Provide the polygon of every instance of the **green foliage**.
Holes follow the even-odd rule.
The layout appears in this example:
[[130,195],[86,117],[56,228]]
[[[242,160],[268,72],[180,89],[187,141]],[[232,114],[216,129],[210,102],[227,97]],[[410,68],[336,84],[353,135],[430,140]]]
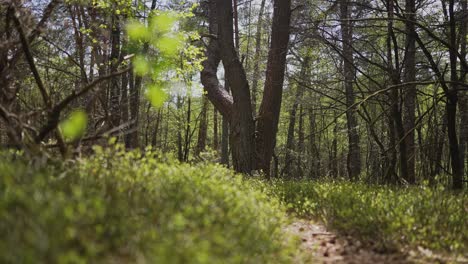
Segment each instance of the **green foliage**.
[[278,181],[273,185],[272,190],[294,212],[302,216],[311,216],[320,218],[331,227],[345,233],[355,235],[366,241],[378,242],[384,248],[389,248],[400,245],[421,246],[435,250],[458,253],[466,253],[468,244],[468,231],[465,226],[468,221],[467,192],[456,194],[445,191],[443,188],[415,187],[387,187],[345,182]]
[[280,263],[289,261],[289,250],[283,245],[287,239],[281,228],[285,218],[278,200],[268,198],[266,194],[246,183],[241,177],[218,165],[196,165],[180,164],[149,150],[145,153],[135,152],[126,153],[119,148],[107,149],[96,147],[93,157],[71,162],[42,165],[24,161],[22,156],[0,153],[0,228],[0,263],[191,263]]
[[65,140],[69,141],[73,141],[81,137],[86,131],[87,123],[88,121],[86,112],[85,112],[81,110],[76,110],[71,113],[65,120],[60,123],[60,130]]
[[152,85],[147,88],[145,95],[152,105],[152,106],[157,108],[162,106],[164,103],[167,97],[166,93],[164,92],[162,88],[156,85]]
[[202,49],[191,44],[191,41],[200,39],[197,33],[182,29],[183,19],[193,16],[190,12],[154,11],[150,16],[149,22],[147,25],[137,20],[133,20],[127,24],[126,30],[132,45],[136,47],[147,47],[136,51],[136,55],[133,59],[134,70],[137,75],[151,77],[151,84],[147,86],[146,94],[153,106],[160,107],[167,98],[163,88],[167,83],[183,81],[189,85],[191,84],[191,76],[201,70],[201,62],[203,55]]

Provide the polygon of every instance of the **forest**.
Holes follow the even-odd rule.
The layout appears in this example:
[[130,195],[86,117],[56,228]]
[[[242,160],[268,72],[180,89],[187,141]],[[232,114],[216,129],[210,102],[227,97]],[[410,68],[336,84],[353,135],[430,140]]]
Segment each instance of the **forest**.
[[51,0],[0,0],[0,235],[0,263],[468,263],[468,0]]

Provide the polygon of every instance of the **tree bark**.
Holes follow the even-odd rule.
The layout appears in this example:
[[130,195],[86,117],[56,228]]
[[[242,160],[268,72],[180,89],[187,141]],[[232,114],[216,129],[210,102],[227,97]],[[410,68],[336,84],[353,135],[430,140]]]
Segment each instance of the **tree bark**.
[[415,146],[415,121],[416,119],[415,114],[417,94],[416,85],[408,83],[414,83],[416,80],[416,64],[415,25],[414,25],[416,9],[415,0],[406,0],[405,5],[406,19],[405,24],[406,38],[405,42],[406,50],[406,54],[404,64],[404,82],[409,84],[406,84],[404,89],[404,108],[405,112],[404,125],[404,129],[406,132],[406,137],[405,139],[407,155],[407,176],[406,181],[411,184],[414,184],[416,180],[415,175],[415,161],[416,157]]
[[258,86],[260,71],[260,60],[262,36],[263,19],[265,4],[266,0],[262,0],[260,7],[257,24],[255,39],[255,44],[254,65],[253,69],[252,88],[252,107],[254,116],[256,116],[257,110],[257,102]]
[[219,145],[219,136],[218,127],[219,129],[218,120],[218,113],[216,109],[217,108],[213,108],[213,149],[216,151],[218,151]]
[[218,24],[218,34],[220,49],[220,56],[223,62],[228,84],[232,92],[233,98],[233,110],[231,114],[230,125],[230,137],[233,166],[236,171],[244,173],[250,173],[254,169],[255,147],[254,134],[255,130],[251,104],[249,85],[243,68],[234,45],[233,33],[233,19],[232,0],[230,1],[220,1],[216,3]]
[[361,173],[360,140],[357,120],[355,114],[357,110],[353,105],[355,104],[355,98],[353,89],[354,75],[354,65],[352,42],[352,26],[350,12],[349,0],[340,0],[340,9],[341,27],[343,51],[343,67],[344,85],[346,97],[346,106],[348,110],[346,113],[348,137],[348,143],[349,147],[348,150],[347,163],[348,177],[352,180],[356,180]]
[[[110,96],[109,100],[110,108],[110,128],[114,128],[119,126],[121,117],[120,106],[120,93],[121,95],[119,79],[118,77],[113,77],[110,82]],[[110,72],[116,72],[118,67],[120,54],[120,20],[118,15],[112,15],[111,34],[111,42],[110,65]]]
[[197,155],[204,151],[206,148],[207,131],[208,127],[208,117],[207,119],[208,105],[209,101],[208,100],[204,95],[202,98],[202,109],[200,115],[200,121],[199,130],[196,148],[195,149],[195,155]]
[[450,88],[447,93],[446,109],[447,113],[448,134],[450,149],[452,172],[453,176],[452,189],[463,189],[463,174],[460,156],[457,134],[457,114],[456,116],[458,99],[458,84],[457,63],[457,38],[456,21],[454,8],[455,4],[455,0],[449,0],[449,10],[450,44],[451,47],[449,51],[450,63]]
[[260,169],[270,178],[270,165],[276,142],[276,136],[278,129],[278,124],[282,98],[284,76],[286,65],[286,56],[288,51],[289,35],[291,15],[291,0],[274,0],[273,20],[271,38],[271,43],[268,56],[266,75],[263,97],[259,112],[257,133],[258,131],[257,144],[258,164]]
[[[464,177],[466,174],[465,168],[466,158],[466,153],[468,146],[468,96],[466,91],[462,91],[460,95],[459,109],[460,111],[460,125],[459,129],[460,141],[460,153],[461,171]],[[462,36],[460,39],[460,54],[462,58],[466,58],[467,54],[467,42],[466,37],[468,28],[468,19],[467,0],[462,0],[461,3],[462,14],[466,14],[461,17],[460,26],[460,36]],[[460,83],[466,83],[466,74],[468,74],[468,69],[462,63],[461,69],[460,76]]]

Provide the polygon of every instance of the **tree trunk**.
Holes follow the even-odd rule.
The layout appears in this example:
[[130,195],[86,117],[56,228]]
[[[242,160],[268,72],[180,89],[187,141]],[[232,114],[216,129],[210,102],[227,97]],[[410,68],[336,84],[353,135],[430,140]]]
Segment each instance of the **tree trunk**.
[[222,126],[221,145],[221,163],[226,165],[227,167],[231,166],[229,164],[229,123],[227,119],[228,118],[223,117],[222,122]]
[[183,161],[186,162],[189,160],[190,149],[191,135],[191,124],[192,106],[191,99],[190,95],[188,95],[187,104],[186,122],[185,133],[184,142]]
[[[461,91],[460,98],[459,106],[460,114],[460,125],[459,129],[460,141],[460,147],[459,149],[460,153],[461,171],[463,175],[466,175],[465,167],[466,157],[466,153],[468,146],[468,96],[466,91]],[[462,14],[466,14],[462,18],[460,25],[460,36],[466,36],[467,34],[468,21],[467,8],[467,0],[461,0]],[[467,52],[467,42],[466,38],[460,37],[460,54],[462,58],[466,58]],[[468,69],[462,63],[461,69],[460,76],[460,83],[466,83],[466,74],[468,74]]]
[[352,24],[350,20],[351,9],[349,5],[349,0],[340,0],[340,11],[343,52],[343,67],[344,85],[346,97],[346,105],[347,109],[346,116],[347,120],[348,142],[349,147],[348,152],[347,161],[348,177],[352,180],[356,180],[359,176],[361,172],[360,141],[357,120],[355,114],[358,109],[354,106],[355,102],[355,98],[353,90],[354,74],[354,65],[352,43]]
[[[120,126],[120,85],[118,77],[112,77],[110,84],[110,110],[110,128],[114,128]],[[113,15],[112,19],[111,30],[111,42],[110,65],[110,72],[116,72],[118,67],[120,54],[120,20],[118,15]]]
[[270,165],[276,142],[276,136],[278,129],[278,123],[282,99],[283,85],[286,63],[286,56],[288,51],[289,35],[291,12],[291,0],[274,0],[273,20],[271,38],[271,43],[269,51],[266,74],[266,78],[262,102],[259,112],[258,121],[257,154],[259,155],[258,160],[259,168],[270,178]]
[[130,117],[131,123],[128,127],[129,131],[126,138],[126,147],[130,149],[134,149],[139,147],[139,119],[140,97],[140,92],[142,85],[142,76],[135,76],[132,72],[129,84],[129,99]]
[[152,134],[151,145],[152,147],[156,147],[158,143],[158,139],[160,127],[162,122],[163,112],[163,108],[160,108],[159,110],[158,108],[156,120],[154,127],[154,130]]
[[207,116],[208,108],[208,103],[209,103],[208,99],[204,96],[202,98],[202,109],[200,115],[200,121],[199,130],[196,148],[195,149],[195,155],[197,155],[204,151],[206,148],[206,143],[208,124]]
[[227,79],[228,85],[231,89],[233,97],[233,110],[231,114],[230,125],[230,137],[233,166],[236,171],[244,173],[250,173],[254,169],[255,147],[254,134],[255,130],[251,104],[249,87],[245,72],[240,61],[234,45],[233,33],[233,18],[232,1],[219,1],[217,4],[218,34],[220,49],[220,56],[223,62]]
[[[393,120],[396,137],[395,144],[398,144],[399,149],[400,167],[400,177],[406,180],[408,179],[407,156],[406,142],[404,138],[405,134],[402,117],[400,99],[400,95],[398,87],[395,87],[390,90],[391,108],[391,113]],[[388,71],[390,77],[391,85],[397,86],[396,85],[400,84],[400,75],[398,50],[397,41],[394,31],[393,25],[394,11],[394,0],[388,0],[387,3],[388,18],[387,27],[388,28],[387,43]]]
[[260,73],[260,66],[261,42],[263,22],[263,18],[265,5],[266,0],[262,0],[258,17],[256,32],[255,41],[255,48],[254,61],[252,87],[252,107],[254,116],[256,116],[257,106],[257,102],[258,84]]
[[313,179],[317,179],[320,175],[320,154],[316,141],[316,120],[314,111],[311,107],[308,109],[309,121],[309,138],[308,136],[309,143],[309,156],[308,160],[310,165],[309,178]]
[[455,4],[455,0],[449,0],[449,15],[450,37],[450,43],[451,47],[449,52],[450,62],[450,90],[446,93],[447,99],[446,104],[449,145],[453,178],[452,187],[454,189],[463,189],[463,174],[460,156],[457,134],[457,117],[456,115],[458,99],[458,84],[457,63],[457,40],[456,21],[454,8]]
[[218,130],[219,126],[218,123],[218,113],[216,109],[217,108],[213,108],[213,149],[216,151],[218,151],[219,145],[219,139],[218,134],[219,134]]
[[416,157],[415,148],[415,121],[416,119],[415,114],[417,94],[416,84],[408,84],[416,81],[416,63],[415,58],[416,54],[415,35],[415,25],[414,25],[416,9],[415,0],[406,0],[405,5],[406,19],[405,23],[406,39],[405,43],[406,49],[406,55],[404,63],[404,81],[406,83],[404,90],[404,110],[405,108],[404,129],[406,132],[406,137],[405,139],[407,155],[407,176],[406,181],[411,184],[414,184],[416,180],[415,175],[415,161]]
[[299,114],[298,135],[298,141],[297,156],[298,154],[297,161],[297,167],[296,178],[300,178],[304,177],[302,167],[302,155],[304,151],[304,143],[305,139],[304,134],[304,130],[303,111],[303,107],[301,103],[299,110]]
[[[177,130],[177,156],[179,161],[183,161],[184,159],[184,149],[182,133],[183,129],[183,123],[181,122],[177,122],[178,129]],[[181,95],[178,95],[176,100],[176,104],[177,110],[181,109],[182,105],[182,100],[180,96]]]

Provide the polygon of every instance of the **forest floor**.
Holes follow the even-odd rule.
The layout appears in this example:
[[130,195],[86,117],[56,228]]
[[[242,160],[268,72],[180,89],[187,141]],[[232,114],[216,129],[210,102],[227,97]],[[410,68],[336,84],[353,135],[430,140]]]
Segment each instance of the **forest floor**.
[[324,224],[316,221],[303,219],[296,219],[284,230],[300,237],[300,244],[296,261],[298,263],[335,263],[360,264],[395,263],[399,264],[408,263],[468,263],[468,259],[461,257],[446,256],[438,255],[430,251],[420,247],[416,250],[383,250],[373,245],[364,244],[352,237],[341,235],[333,231],[327,229]]

